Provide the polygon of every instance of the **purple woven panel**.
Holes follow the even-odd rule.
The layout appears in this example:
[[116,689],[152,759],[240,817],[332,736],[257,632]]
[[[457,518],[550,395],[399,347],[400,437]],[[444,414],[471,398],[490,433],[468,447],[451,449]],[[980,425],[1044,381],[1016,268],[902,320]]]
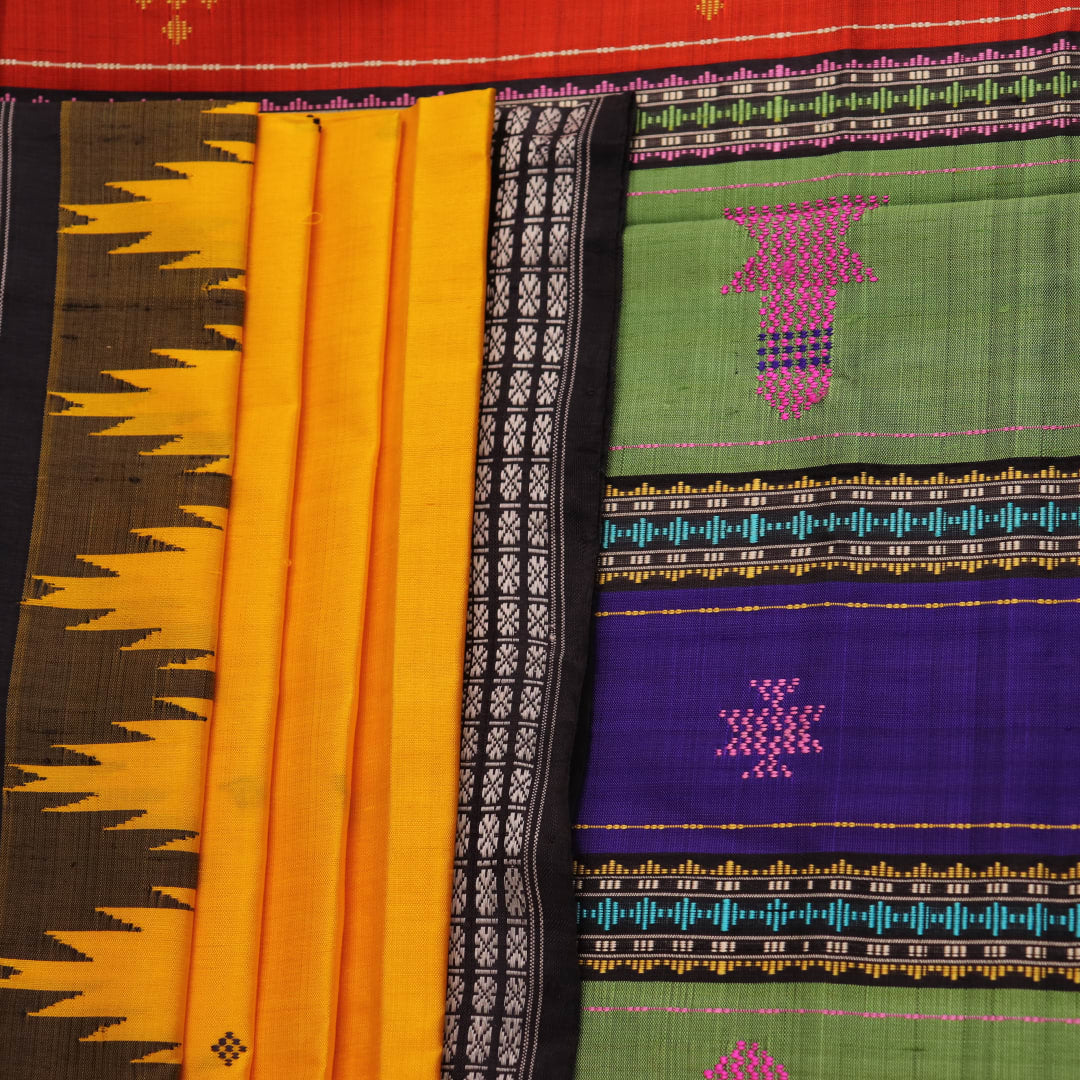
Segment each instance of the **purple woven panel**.
[[1018,852],[1068,854],[1077,850],[1080,834],[1065,825],[1076,820],[1076,775],[1061,746],[1080,722],[1073,671],[1080,606],[1080,584],[1061,578],[910,584],[867,583],[604,592],[597,622],[595,711],[577,837],[581,852],[733,852],[853,851],[958,854]]

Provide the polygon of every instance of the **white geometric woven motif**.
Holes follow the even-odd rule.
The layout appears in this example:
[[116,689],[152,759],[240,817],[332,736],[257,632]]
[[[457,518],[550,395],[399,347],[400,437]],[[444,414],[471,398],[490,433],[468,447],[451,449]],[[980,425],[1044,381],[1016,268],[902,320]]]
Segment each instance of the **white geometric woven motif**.
[[584,222],[571,220],[576,190],[584,183],[580,162],[587,117],[599,104],[583,106],[515,105],[496,109],[495,133],[496,157],[475,500],[469,626],[465,657],[458,830],[452,910],[443,1076],[447,1080],[488,1080],[531,1077],[532,1055],[527,1044],[540,1000],[541,959],[529,953],[541,914],[528,897],[532,837],[526,837],[527,805],[538,781],[540,733],[553,650],[550,615],[552,583],[552,477],[563,469],[554,421],[569,360],[566,343],[576,340],[567,328],[575,245],[580,244]]

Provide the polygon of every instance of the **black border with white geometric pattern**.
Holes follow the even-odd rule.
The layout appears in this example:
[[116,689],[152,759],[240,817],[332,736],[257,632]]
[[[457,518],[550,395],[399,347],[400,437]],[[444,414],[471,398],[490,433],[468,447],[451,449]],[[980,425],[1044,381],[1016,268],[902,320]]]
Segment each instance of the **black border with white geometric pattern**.
[[478,446],[469,618],[465,655],[459,808],[452,905],[443,1080],[570,1080],[575,1065],[579,996],[570,849],[569,767],[585,678],[603,479],[610,375],[618,311],[621,241],[632,96],[610,95],[570,108],[549,103],[507,105],[496,110],[485,348]]

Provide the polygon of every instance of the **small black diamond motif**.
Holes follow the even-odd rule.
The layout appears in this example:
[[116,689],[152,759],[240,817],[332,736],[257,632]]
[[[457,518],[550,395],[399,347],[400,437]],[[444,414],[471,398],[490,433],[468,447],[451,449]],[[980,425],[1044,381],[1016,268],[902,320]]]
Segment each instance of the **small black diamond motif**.
[[240,1054],[247,1051],[247,1047],[241,1044],[241,1040],[231,1031],[227,1031],[216,1043],[211,1046],[211,1051],[217,1054],[226,1066],[231,1066],[233,1062],[239,1059]]

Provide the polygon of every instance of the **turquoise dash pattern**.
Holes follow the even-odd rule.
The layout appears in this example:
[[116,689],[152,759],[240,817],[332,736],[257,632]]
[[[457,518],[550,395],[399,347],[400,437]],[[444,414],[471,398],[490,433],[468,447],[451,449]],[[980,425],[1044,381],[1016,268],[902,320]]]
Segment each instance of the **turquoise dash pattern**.
[[1035,939],[1080,940],[1080,903],[1050,904],[1040,901],[1021,903],[954,901],[937,902],[920,900],[904,903],[875,899],[864,901],[845,899],[791,901],[777,897],[763,904],[750,904],[728,897],[707,904],[685,897],[669,905],[643,898],[628,906],[610,897],[591,905],[578,904],[578,926],[583,933],[595,927],[606,933],[627,922],[638,930],[673,927],[685,932],[699,925],[708,925],[723,933],[739,929],[772,931],[826,929],[839,933],[855,928],[884,936],[899,931],[918,936],[962,936],[974,934],[995,937],[1022,933]]
[[1011,501],[993,510],[973,503],[963,508],[938,506],[922,514],[898,507],[885,514],[863,506],[844,512],[815,513],[805,510],[773,516],[756,512],[735,515],[685,516],[652,519],[644,515],[628,523],[608,518],[604,523],[602,543],[605,551],[620,547],[643,549],[649,546],[720,545],[729,542],[753,544],[773,538],[797,540],[880,537],[899,540],[909,536],[929,539],[972,538],[1036,531],[1048,535],[1077,532],[1080,525],[1080,504],[1064,504],[1052,500],[1029,507]]

